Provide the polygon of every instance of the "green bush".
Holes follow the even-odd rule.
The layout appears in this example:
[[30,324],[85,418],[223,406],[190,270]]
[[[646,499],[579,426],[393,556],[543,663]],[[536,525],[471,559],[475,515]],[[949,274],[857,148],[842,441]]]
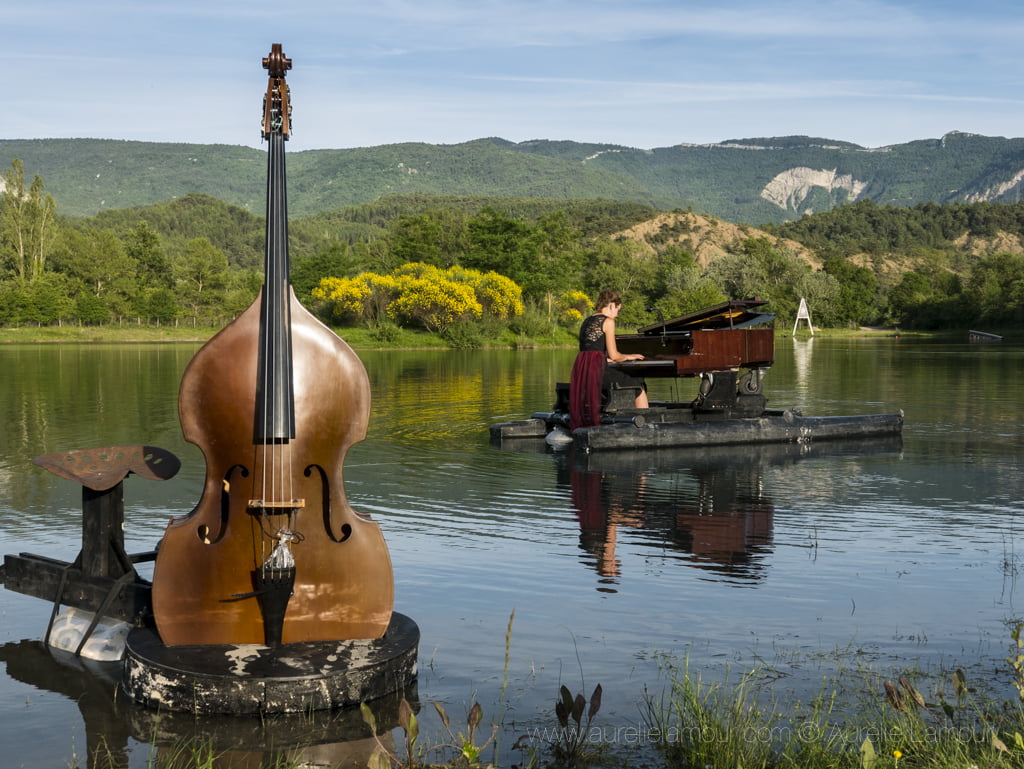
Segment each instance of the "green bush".
[[477,349],[483,347],[485,343],[483,324],[478,322],[458,321],[448,325],[441,334],[451,347],[457,349]]

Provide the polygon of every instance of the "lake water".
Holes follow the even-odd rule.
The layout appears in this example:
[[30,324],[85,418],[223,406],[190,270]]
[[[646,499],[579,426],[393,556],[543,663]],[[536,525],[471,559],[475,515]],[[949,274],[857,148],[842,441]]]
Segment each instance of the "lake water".
[[[572,364],[572,351],[362,352],[375,398],[368,438],[348,452],[345,479],[351,505],[380,522],[394,563],[397,608],[420,626],[419,701],[441,701],[457,723],[476,699],[483,705],[485,724],[500,719],[503,750],[528,729],[554,725],[553,707],[560,684],[587,695],[600,682],[605,696],[597,725],[642,728],[643,693],[663,690],[665,660],[683,661],[708,680],[766,665],[778,696],[810,698],[824,676],[853,667],[883,672],[965,665],[1005,687],[1010,623],[1021,615],[1017,581],[1023,563],[1024,346],[1006,343],[986,345],[896,338],[780,338],[764,387],[771,406],[824,415],[906,412],[903,440],[580,456],[549,451],[539,442],[502,448],[489,444],[488,426],[549,409]],[[188,512],[198,499],[205,470],[200,451],[181,439],[175,398],[181,374],[198,345],[11,345],[0,348],[0,553],[29,552],[72,561],[80,545],[81,489],[31,464],[32,457],[60,450],[122,444],[159,445],[182,458],[182,471],[159,484],[133,477],[125,483],[128,552],[152,549],[170,517]],[[365,759],[366,740],[347,741],[349,722],[329,714],[275,720],[174,718],[133,707],[104,676],[57,661],[39,642],[52,608],[45,602],[0,589],[0,767],[145,766],[192,735],[206,735],[238,766],[256,766],[271,750],[300,745],[309,766]],[[651,383],[655,396],[693,397],[696,380]],[[440,727],[429,705],[422,710],[426,741],[440,741]]]

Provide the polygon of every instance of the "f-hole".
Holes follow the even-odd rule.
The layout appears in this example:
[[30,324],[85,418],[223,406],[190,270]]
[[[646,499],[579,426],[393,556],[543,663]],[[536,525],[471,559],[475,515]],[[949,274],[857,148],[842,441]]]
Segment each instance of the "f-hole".
[[321,482],[321,496],[324,528],[328,535],[334,542],[341,543],[347,541],[352,533],[351,524],[347,523],[343,524],[339,536],[334,532],[332,518],[330,484],[323,468],[316,463],[307,467],[304,471],[305,477],[312,477],[314,471],[318,472]]
[[215,544],[221,541],[226,533],[230,510],[230,492],[232,476],[237,469],[241,478],[246,478],[249,474],[248,469],[239,463],[230,467],[223,477],[220,497],[220,514],[219,529],[215,536],[211,536],[211,528],[204,524],[197,527],[197,536],[203,544]]

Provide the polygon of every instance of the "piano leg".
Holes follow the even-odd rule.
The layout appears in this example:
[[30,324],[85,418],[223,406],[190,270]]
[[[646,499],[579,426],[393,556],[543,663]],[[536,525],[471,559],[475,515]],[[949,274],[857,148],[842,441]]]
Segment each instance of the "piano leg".
[[704,410],[714,410],[727,409],[735,406],[737,393],[737,372],[732,370],[708,372],[701,373],[701,381],[698,395],[694,403],[695,409]]
[[720,418],[742,418],[759,416],[764,410],[767,399],[760,393],[763,375],[752,369],[739,378],[737,369],[702,373],[698,396],[693,403],[694,416],[702,415]]

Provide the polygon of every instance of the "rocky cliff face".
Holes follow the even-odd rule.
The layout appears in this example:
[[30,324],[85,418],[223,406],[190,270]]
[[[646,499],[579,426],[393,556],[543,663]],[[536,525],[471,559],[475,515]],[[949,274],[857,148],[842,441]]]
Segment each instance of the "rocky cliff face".
[[847,202],[855,202],[866,189],[867,184],[849,175],[837,174],[836,170],[818,170],[806,167],[795,167],[777,174],[760,193],[761,197],[787,212],[814,213],[807,206],[807,202],[815,188],[822,188],[831,198],[836,191],[842,190],[847,192]]
[[979,193],[968,194],[964,196],[964,200],[969,203],[980,202],[989,202],[998,200],[1016,188],[1017,192],[1019,193],[1024,177],[1024,168],[1015,174],[1009,179],[999,184],[993,186]]

